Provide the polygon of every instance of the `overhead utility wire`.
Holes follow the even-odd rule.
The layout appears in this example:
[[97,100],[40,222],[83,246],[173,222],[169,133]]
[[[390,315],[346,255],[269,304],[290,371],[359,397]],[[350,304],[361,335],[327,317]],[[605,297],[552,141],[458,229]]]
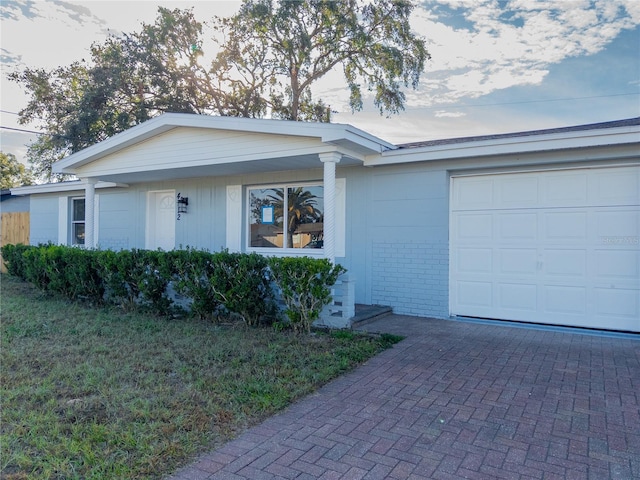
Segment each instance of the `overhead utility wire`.
[[44,132],[40,132],[36,131],[17,128],[9,127],[4,126],[0,125],[0,129],[15,131],[23,133],[29,133],[39,135],[50,135],[48,136],[63,138],[67,139],[70,138],[64,135]]
[[41,135],[45,135],[48,133],[44,132],[38,132],[36,131],[23,129],[10,127],[2,126],[0,124],[0,129],[3,129],[15,131],[26,133],[29,133]]

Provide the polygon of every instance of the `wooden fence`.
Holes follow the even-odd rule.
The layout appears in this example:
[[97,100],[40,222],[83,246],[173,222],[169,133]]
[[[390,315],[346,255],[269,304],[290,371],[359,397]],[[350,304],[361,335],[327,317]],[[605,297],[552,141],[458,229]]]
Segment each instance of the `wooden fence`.
[[[8,244],[16,244],[21,243],[27,245],[29,244],[30,224],[30,217],[29,212],[7,212],[1,214],[0,235],[0,246]],[[6,270],[0,254],[0,270],[5,274]]]

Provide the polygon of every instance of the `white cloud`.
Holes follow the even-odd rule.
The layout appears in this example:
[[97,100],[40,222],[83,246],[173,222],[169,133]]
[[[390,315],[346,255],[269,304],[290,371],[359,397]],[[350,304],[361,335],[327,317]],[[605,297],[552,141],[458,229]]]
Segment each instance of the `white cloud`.
[[438,118],[458,118],[466,116],[467,114],[458,111],[456,112],[452,112],[443,110],[439,110],[434,113],[434,116]]
[[[435,0],[426,2],[427,11],[417,15],[414,21],[415,28],[429,38],[429,50],[433,57],[424,75],[429,79],[422,84],[423,95],[411,97],[420,107],[455,102],[464,97],[475,98],[502,89],[519,85],[538,85],[543,81],[551,66],[571,57],[590,55],[600,52],[625,29],[635,28],[640,23],[640,2],[633,0],[610,0],[582,1],[552,0],[546,1],[516,0],[509,2],[490,0],[467,1],[459,0]],[[436,7],[445,5],[455,10],[456,18],[449,11],[442,17]],[[431,6],[435,13],[428,11]]]
[[[538,85],[544,80],[550,66],[570,57],[593,54],[601,50],[625,28],[632,28],[640,22],[640,0],[514,0],[507,2],[500,0],[427,0],[425,9],[417,8],[412,18],[412,27],[427,39],[433,59],[428,63],[419,92],[407,92],[408,106],[429,106],[459,101],[463,97],[474,98],[517,85]],[[15,13],[20,9],[30,9],[33,18],[4,19],[2,27],[3,47],[22,56],[20,67],[28,65],[49,68],[70,63],[88,55],[90,42],[103,40],[109,32],[134,31],[142,21],[152,22],[159,5],[171,8],[194,8],[197,18],[208,21],[213,15],[229,15],[238,9],[239,1],[87,1],[51,1],[27,2],[21,0],[14,2],[3,2],[2,9]],[[347,110],[348,95],[337,89],[344,85],[340,76],[335,76],[314,90],[328,93],[330,105]],[[441,12],[442,5],[454,10],[444,17]],[[49,32],[45,35],[33,35],[37,32]]]

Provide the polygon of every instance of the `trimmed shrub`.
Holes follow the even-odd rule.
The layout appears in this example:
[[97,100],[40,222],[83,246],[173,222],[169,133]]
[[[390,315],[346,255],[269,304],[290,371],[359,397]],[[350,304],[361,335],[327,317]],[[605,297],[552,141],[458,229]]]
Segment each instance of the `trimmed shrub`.
[[130,310],[134,308],[139,294],[137,290],[133,291],[129,288],[125,280],[125,276],[120,272],[119,265],[119,258],[122,253],[109,250],[101,251],[97,259],[98,265],[105,289],[105,297],[108,302],[119,306],[126,310]]
[[171,269],[166,252],[137,249],[117,251],[105,251],[97,257],[101,272],[103,277],[108,300],[120,306],[126,310],[132,310],[141,306],[148,308],[155,313],[161,315],[167,315],[171,313],[172,300],[167,296],[167,286],[171,278]]
[[175,277],[174,286],[177,292],[189,298],[191,302],[189,309],[192,314],[201,319],[212,318],[218,311],[221,304],[211,287],[210,279],[213,274],[213,257],[211,253],[187,248],[188,249],[171,252],[174,273]]
[[262,323],[270,323],[275,313],[275,304],[268,269],[269,265],[266,258],[255,253],[248,254],[223,252],[215,253],[213,261],[213,274],[210,279],[210,284],[218,301],[229,311],[239,315],[247,325],[256,326]]
[[328,259],[315,259],[307,257],[290,257],[278,258],[274,257],[268,260],[274,280],[280,291],[285,307],[285,312],[292,327],[295,332],[309,332],[313,323],[319,316],[322,310],[331,300],[331,292],[330,287],[334,285],[338,277],[347,270],[341,266],[332,264]]
[[171,252],[175,278],[175,289],[192,300],[190,308],[192,314],[202,319],[216,317],[223,311],[236,314],[248,325],[253,326],[269,321],[275,313],[275,306],[268,273],[268,263],[265,257],[255,254],[230,253],[226,251],[212,253],[190,249]]
[[65,247],[54,245],[47,245],[39,249],[39,263],[42,267],[47,278],[46,290],[60,293],[67,297],[71,298],[70,286],[67,284],[64,272],[67,265],[66,259],[69,257]]
[[33,284],[45,291],[56,292],[72,299],[85,299],[98,303],[102,302],[104,288],[96,261],[97,252],[84,250],[76,247],[60,246],[48,244],[39,246],[11,245],[3,246],[3,258],[6,254],[9,273]]
[[158,250],[154,251],[144,250],[143,258],[145,263],[143,276],[139,286],[143,301],[152,311],[158,315],[167,316],[173,313],[173,300],[169,298],[167,290],[168,285],[172,278],[173,268],[171,264],[171,258],[169,253]]
[[102,252],[98,250],[86,250],[75,247],[63,247],[65,254],[65,265],[62,273],[65,279],[65,284],[70,298],[86,300],[96,304],[100,304],[104,302],[104,296],[105,288],[98,260]]
[[32,246],[21,244],[8,244],[1,247],[2,257],[9,274],[17,277],[26,282],[26,275],[24,255],[25,252],[30,249],[37,248]]
[[22,256],[24,265],[25,280],[34,285],[43,291],[47,291],[50,280],[47,267],[45,250],[47,246],[40,245],[37,247],[25,250]]

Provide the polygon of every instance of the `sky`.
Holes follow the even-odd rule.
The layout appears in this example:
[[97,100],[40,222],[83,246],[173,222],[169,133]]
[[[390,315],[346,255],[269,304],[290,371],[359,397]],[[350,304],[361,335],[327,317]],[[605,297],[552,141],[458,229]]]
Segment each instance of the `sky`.
[[[411,19],[412,29],[425,39],[431,59],[427,64],[418,89],[406,91],[405,112],[387,118],[367,104],[362,112],[352,113],[348,105],[348,92],[338,74],[330,75],[316,87],[314,93],[335,111],[332,121],[349,124],[396,144],[436,139],[523,131],[610,121],[640,116],[640,0],[418,0]],[[26,106],[28,98],[20,86],[6,79],[8,73],[29,67],[52,69],[87,57],[92,42],[102,42],[110,35],[139,30],[140,23],[153,23],[159,6],[171,8],[193,8],[197,20],[205,21],[217,16],[233,15],[241,3],[227,0],[207,1],[98,0],[82,1],[43,0],[0,0],[0,59],[1,63],[0,110],[0,144],[0,149],[24,161],[26,145],[37,136],[9,129],[38,130],[38,125],[20,125],[16,113]]]

